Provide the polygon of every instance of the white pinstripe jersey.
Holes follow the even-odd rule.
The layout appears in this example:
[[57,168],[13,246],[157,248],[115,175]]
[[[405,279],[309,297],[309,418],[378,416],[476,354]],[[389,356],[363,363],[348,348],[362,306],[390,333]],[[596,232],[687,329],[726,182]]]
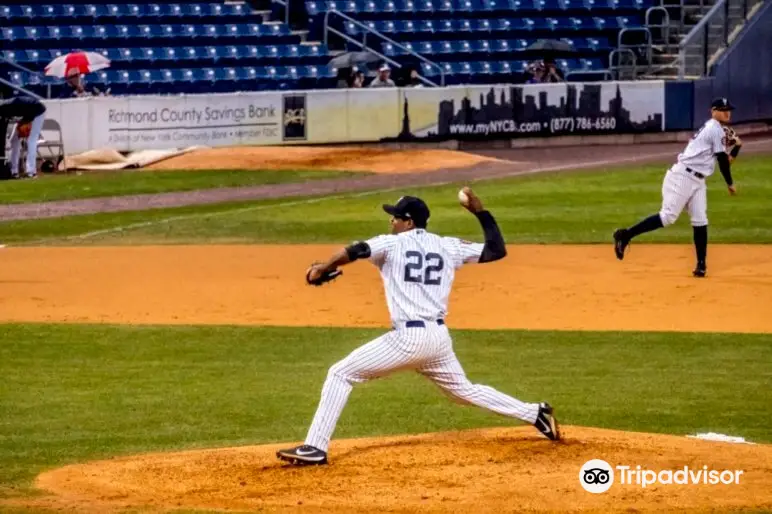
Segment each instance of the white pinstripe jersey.
[[707,177],[714,173],[715,165],[715,153],[726,152],[725,139],[725,134],[721,124],[713,119],[709,119],[692,138],[684,150],[678,157],[678,163],[679,163]]
[[430,233],[423,229],[414,229],[395,235],[380,235],[366,241],[371,250],[370,261],[379,268],[384,284],[386,298],[392,322],[397,323],[412,320],[435,320],[446,317],[448,310],[448,300],[456,270],[466,263],[478,262],[483,250],[484,244],[466,242],[454,237],[443,237]]

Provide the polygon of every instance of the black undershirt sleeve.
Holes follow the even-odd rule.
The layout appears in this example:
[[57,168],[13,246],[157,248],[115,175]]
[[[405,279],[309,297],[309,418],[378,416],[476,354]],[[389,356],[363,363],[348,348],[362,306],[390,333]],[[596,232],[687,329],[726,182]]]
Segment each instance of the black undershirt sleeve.
[[739,155],[741,148],[741,146],[739,145],[735,145],[730,152],[730,156],[733,158],[735,158]]
[[731,174],[731,168],[730,164],[729,157],[726,152],[720,152],[714,155],[718,162],[720,171],[723,176],[725,181],[728,186],[733,186],[733,180]]
[[353,262],[361,258],[369,258],[371,254],[371,250],[369,246],[366,242],[357,242],[345,248],[345,250],[350,262]]
[[506,256],[506,248],[504,240],[499,228],[493,216],[487,211],[482,211],[474,214],[479,220],[483,229],[485,240],[484,248],[478,261],[480,263],[492,262],[501,259]]

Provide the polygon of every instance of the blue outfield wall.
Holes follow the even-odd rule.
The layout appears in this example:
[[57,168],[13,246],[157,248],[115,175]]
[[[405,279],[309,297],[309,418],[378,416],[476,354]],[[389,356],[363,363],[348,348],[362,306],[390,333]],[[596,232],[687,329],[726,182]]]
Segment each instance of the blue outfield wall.
[[665,83],[665,131],[675,131],[692,130],[694,126],[693,122],[694,114],[694,82],[690,81],[675,81]]
[[727,97],[738,107],[733,115],[733,123],[772,120],[772,0],[767,0],[750,22],[746,25],[730,47],[719,59],[712,68],[711,77],[695,82],[694,101],[694,121],[695,125],[703,122],[712,97]]

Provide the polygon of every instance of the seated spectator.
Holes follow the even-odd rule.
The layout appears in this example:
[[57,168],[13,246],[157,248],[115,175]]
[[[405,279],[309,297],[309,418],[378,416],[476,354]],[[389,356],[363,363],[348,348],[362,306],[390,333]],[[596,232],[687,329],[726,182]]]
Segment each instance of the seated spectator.
[[383,64],[379,69],[378,75],[369,85],[369,87],[379,87],[383,88],[388,87],[396,87],[395,83],[390,77],[391,68],[387,64]]
[[558,83],[564,81],[564,77],[563,73],[556,65],[553,59],[545,58],[543,62],[543,66],[545,70],[542,82],[549,83]]
[[544,82],[545,70],[544,66],[540,63],[535,63],[528,66],[528,71],[531,75],[531,76],[526,83],[531,84],[541,83]]
[[105,96],[111,94],[109,89],[104,93],[95,88],[86,89],[85,80],[77,68],[73,68],[68,73],[66,80],[71,89],[63,92],[62,97],[65,98],[86,97],[93,96]]
[[341,68],[337,70],[337,75],[336,88],[349,88],[351,79],[354,76],[350,68]]
[[420,81],[418,71],[412,68],[410,71],[408,80],[405,87],[420,88],[424,87],[423,83]]
[[357,71],[353,74],[350,88],[363,88],[365,81],[365,74],[361,71]]

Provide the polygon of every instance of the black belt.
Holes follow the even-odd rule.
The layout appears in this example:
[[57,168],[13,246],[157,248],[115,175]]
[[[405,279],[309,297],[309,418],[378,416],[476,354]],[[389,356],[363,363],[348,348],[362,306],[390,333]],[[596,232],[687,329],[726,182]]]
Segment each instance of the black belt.
[[[425,328],[427,324],[423,321],[419,320],[413,320],[405,322],[405,327],[408,328]],[[445,323],[443,319],[437,319],[436,322],[437,325],[444,325]]]
[[692,168],[685,167],[685,169],[688,173],[692,174],[696,177],[700,179],[705,179],[705,175],[702,174],[691,169]]

